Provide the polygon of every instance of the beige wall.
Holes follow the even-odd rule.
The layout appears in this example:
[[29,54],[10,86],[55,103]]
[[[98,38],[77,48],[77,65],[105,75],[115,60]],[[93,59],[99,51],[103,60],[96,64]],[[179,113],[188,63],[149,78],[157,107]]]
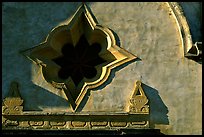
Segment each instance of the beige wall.
[[[97,89],[91,90],[83,104],[82,111],[125,111],[128,100],[132,92],[134,85],[137,80],[141,80],[146,94],[149,99],[151,120],[151,128],[159,128],[163,134],[202,134],[202,64],[196,62],[188,59],[183,56],[183,49],[175,21],[168,8],[166,3],[119,3],[99,3],[87,3],[100,24],[111,28],[119,37],[121,46],[139,58],[134,62],[127,64],[114,70],[108,82]],[[35,46],[44,41],[49,31],[72,15],[81,3],[3,3],[2,26],[2,92],[2,98],[4,98],[8,92],[11,81],[15,80],[19,82],[21,95],[25,101],[25,110],[63,111],[72,111],[67,106],[68,104],[64,95],[61,91],[55,89],[42,80],[35,74],[39,71],[36,66],[31,64],[32,63],[19,53],[19,51]]]

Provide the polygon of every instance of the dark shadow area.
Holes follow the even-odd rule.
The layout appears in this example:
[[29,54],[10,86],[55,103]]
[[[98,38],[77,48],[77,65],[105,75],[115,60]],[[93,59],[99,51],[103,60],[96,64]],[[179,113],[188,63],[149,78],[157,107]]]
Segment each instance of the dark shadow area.
[[[33,101],[32,102],[32,109],[30,109],[26,107],[25,106],[23,112],[24,111],[43,111],[43,109],[39,108],[39,106],[45,108],[53,109],[51,108],[54,107],[63,107],[61,106],[65,107],[70,108],[70,103],[65,99],[59,96],[54,94],[47,90],[38,86],[36,86],[33,82],[34,89],[39,91],[35,94],[37,95],[32,98]],[[24,103],[26,103],[26,100],[24,100]],[[36,94],[40,93],[40,95],[38,95]],[[28,103],[26,106],[29,106]],[[62,92],[64,92],[63,90]]]
[[[24,75],[28,75],[26,78],[30,79],[25,83],[19,80],[16,80],[12,83],[16,83],[14,88],[14,86],[11,85],[15,85],[11,83],[9,89],[5,94],[4,99],[11,96],[14,97],[15,97],[19,96],[23,101],[23,111],[43,111],[40,107],[44,108],[61,107],[61,106],[69,108],[70,106],[69,102],[65,99],[59,96],[54,94],[47,90],[34,84],[31,80],[31,71],[27,71],[29,72],[28,74],[26,70]],[[22,86],[26,86],[27,85],[29,86],[26,90],[26,92],[25,89],[22,89]],[[31,70],[31,66],[26,66],[28,67],[26,68]],[[20,66],[19,69],[21,68]],[[23,85],[24,83],[25,85]],[[3,100],[2,101],[3,103]]]
[[179,2],[179,3],[183,10],[185,16],[189,25],[190,31],[192,35],[192,39],[194,44],[197,41],[202,41],[202,2]]
[[164,103],[159,95],[159,92],[155,89],[147,85],[142,83],[142,87],[149,101],[150,111],[150,127],[153,128],[154,128],[156,123],[157,124],[169,125],[169,122],[167,114],[168,114],[168,109],[166,105]]
[[[180,6],[182,7],[183,13],[186,18],[187,22],[188,23],[191,35],[193,44],[195,44],[197,42],[202,42],[202,2],[179,2]],[[187,56],[186,56],[187,58],[192,60],[200,64],[202,64],[202,44],[198,44],[197,46],[198,50],[194,48],[196,47],[194,46],[192,47],[189,52]],[[199,52],[200,53],[195,53],[195,52]]]
[[[50,31],[60,23],[66,20],[71,17],[76,11],[83,2],[78,2],[60,3],[56,2],[50,3],[43,2],[41,3],[22,3],[16,3],[12,4],[4,3],[3,5],[2,14],[5,18],[2,22],[4,29],[3,33],[5,34],[3,38],[3,43],[2,52],[9,53],[14,42],[16,46],[20,44],[17,49],[15,46],[15,50],[12,50],[14,54],[6,54],[3,56],[4,60],[7,59],[17,60],[16,57],[20,58],[17,63],[9,67],[18,68],[13,72],[5,71],[4,73],[13,73],[13,77],[15,80],[16,71],[20,71],[16,78],[19,80],[16,80],[20,86],[19,90],[21,95],[24,102],[25,110],[34,111],[41,111],[40,106],[54,107],[55,106],[65,106],[70,107],[69,103],[64,99],[40,87],[35,85],[32,81],[31,72],[32,68],[31,67],[32,62],[27,58],[23,57],[21,53],[27,49],[39,44],[44,41]],[[12,31],[8,29],[13,27],[11,26],[15,26],[15,29],[11,32],[15,32],[8,35],[7,36],[7,32]],[[23,92],[21,87],[28,87]],[[9,40],[15,41],[11,43],[5,42]],[[3,94],[7,95],[8,91],[5,91]],[[16,19],[19,19],[18,24],[16,24]],[[90,5],[90,1],[85,4]],[[43,22],[42,26],[38,23]],[[48,15],[45,19],[45,14]],[[42,8],[44,13],[40,14],[42,12]],[[23,32],[24,33],[15,33],[18,32]],[[27,35],[22,35],[25,33]],[[2,67],[7,67],[6,65]]]
[[196,62],[202,65],[202,53],[201,55],[195,56],[186,56],[187,58]]
[[159,129],[120,129],[116,130],[49,130],[29,130],[3,130],[2,134],[5,135],[163,135],[165,134],[161,133]]
[[189,59],[193,60],[200,64],[202,64],[202,42],[196,42],[194,46],[190,49],[188,53],[186,54],[189,54],[184,57],[187,57]]
[[[39,75],[35,69],[36,73],[37,74],[32,74],[32,61],[28,59],[28,58],[25,53],[25,51],[32,49],[32,48],[21,51],[19,53],[22,57],[21,59],[25,60],[26,62],[30,62],[30,63],[29,67],[27,64],[26,69],[30,70],[28,71],[24,71],[27,72],[23,75],[27,75],[27,80],[26,85],[29,85],[29,89],[27,89],[27,91],[22,91],[22,90],[23,89],[19,88],[21,96],[24,101],[23,106],[24,106],[23,111],[42,111],[44,110],[39,107],[52,109],[52,107],[61,107],[61,106],[69,108],[70,107],[70,103],[65,99],[49,91],[44,88],[37,85],[33,82],[32,81],[32,75]],[[26,86],[20,81],[16,81],[19,83],[20,87],[22,86]],[[27,93],[25,92],[30,91],[32,91],[32,93]],[[62,94],[64,94],[64,92],[65,91],[60,91],[63,92]],[[26,93],[25,95],[22,93]],[[33,96],[32,97],[32,98],[29,97]],[[37,65],[36,63],[35,65]],[[22,64],[21,66],[23,66]],[[35,92],[37,93],[34,93]]]
[[[97,43],[95,43],[90,46],[85,36],[86,35],[82,35],[79,40],[76,46],[69,44],[70,43],[64,45],[61,50],[63,55],[64,56],[62,56],[52,59],[54,62],[60,66],[61,66],[61,68],[58,73],[58,76],[63,79],[65,80],[66,79],[70,76],[77,87],[78,85],[84,77],[89,78],[87,79],[93,78],[97,75],[97,71],[95,67],[96,66],[105,62],[105,60],[103,59],[98,55],[101,50],[101,45]],[[75,95],[76,97],[79,95]]]

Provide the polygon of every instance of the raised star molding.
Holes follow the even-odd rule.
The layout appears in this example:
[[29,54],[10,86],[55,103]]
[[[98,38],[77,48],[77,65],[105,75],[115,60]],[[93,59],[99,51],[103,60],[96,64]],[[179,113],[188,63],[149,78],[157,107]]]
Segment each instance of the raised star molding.
[[[58,88],[63,89],[74,111],[76,111],[79,105],[89,89],[92,89],[98,87],[104,83],[108,78],[112,69],[123,64],[133,60],[137,58],[136,56],[130,53],[124,49],[116,45],[116,40],[114,35],[110,29],[102,26],[98,24],[96,19],[93,18],[91,12],[84,3],[77,10],[71,19],[66,24],[55,27],[49,34],[44,42],[33,48],[25,50],[23,54],[36,63],[41,68],[44,79],[55,87]],[[73,71],[73,61],[74,65],[80,65],[81,62],[86,64],[88,59],[83,60],[79,59],[79,63],[77,64],[74,59],[78,57],[73,57],[69,54],[72,54],[71,49],[76,51],[80,53],[82,51],[86,49],[94,51],[89,52],[86,53],[91,56],[92,62],[87,64],[90,66],[85,67],[78,66],[79,71],[73,73],[69,72],[71,66],[72,67],[71,71]],[[84,43],[88,43],[85,48],[83,50]],[[92,55],[97,58],[96,62],[92,57]],[[84,42],[80,42],[82,38],[85,39]],[[91,67],[92,69],[88,71],[88,67]],[[66,44],[68,48],[64,48]],[[95,72],[91,73],[90,74],[91,70]],[[98,54],[94,54],[95,51]],[[98,51],[93,50],[95,49]],[[72,63],[68,62],[71,61]]]

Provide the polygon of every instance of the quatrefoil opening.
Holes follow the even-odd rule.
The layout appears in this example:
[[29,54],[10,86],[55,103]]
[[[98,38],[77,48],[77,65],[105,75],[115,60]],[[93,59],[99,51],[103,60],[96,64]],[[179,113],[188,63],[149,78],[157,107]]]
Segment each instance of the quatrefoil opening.
[[45,80],[53,85],[54,87],[63,89],[74,111],[76,110],[89,89],[92,89],[98,87],[104,83],[108,78],[112,69],[123,64],[138,58],[132,54],[128,52],[124,49],[116,45],[116,40],[111,30],[98,24],[85,4],[82,4],[70,20],[66,24],[58,26],[51,31],[44,42],[37,46],[29,50],[29,54],[27,54],[27,57],[32,60],[41,67],[43,76]]

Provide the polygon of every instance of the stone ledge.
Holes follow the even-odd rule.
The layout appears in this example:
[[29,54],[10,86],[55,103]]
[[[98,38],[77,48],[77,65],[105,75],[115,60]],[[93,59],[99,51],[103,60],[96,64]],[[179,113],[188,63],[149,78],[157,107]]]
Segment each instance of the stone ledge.
[[37,135],[41,134],[39,135],[163,135],[165,134],[161,133],[159,129],[122,129],[118,130],[96,130],[92,131],[88,130],[70,130],[62,131],[64,130],[58,131],[60,130],[51,130],[53,131],[43,130],[36,131],[30,130],[2,130],[2,134],[5,135]]

